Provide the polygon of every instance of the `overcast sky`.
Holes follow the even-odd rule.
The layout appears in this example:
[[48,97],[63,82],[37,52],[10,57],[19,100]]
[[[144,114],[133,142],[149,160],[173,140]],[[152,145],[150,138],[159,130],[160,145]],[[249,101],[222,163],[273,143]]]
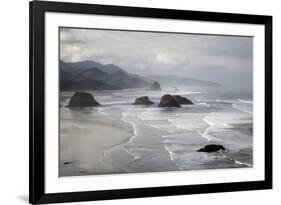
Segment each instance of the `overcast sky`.
[[253,38],[249,37],[222,36],[208,35],[180,34],[141,32],[115,31],[106,30],[84,29],[71,29],[61,28],[60,33],[60,51],[61,59],[67,62],[73,62],[85,60],[92,60],[104,64],[114,64],[119,66],[131,73],[137,73],[142,75],[157,74],[172,74],[205,80],[214,81],[226,85],[233,86],[237,85],[245,87],[251,86],[252,82],[253,58]]

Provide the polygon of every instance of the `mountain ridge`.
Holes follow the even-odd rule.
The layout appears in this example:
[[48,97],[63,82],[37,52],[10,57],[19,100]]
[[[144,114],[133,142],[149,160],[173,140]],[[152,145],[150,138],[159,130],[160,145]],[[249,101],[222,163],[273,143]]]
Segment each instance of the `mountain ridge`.
[[60,72],[60,87],[62,91],[71,90],[78,90],[80,85],[82,90],[118,90],[130,88],[144,88],[150,85],[144,80],[132,75],[121,68],[113,64],[109,64],[105,65],[98,63],[94,61],[83,61],[68,63],[60,60],[59,66]]
[[158,82],[163,86],[192,86],[207,87],[205,86],[218,87],[222,85],[214,82],[209,81],[205,81],[186,77],[181,77],[174,75],[150,75],[144,76],[137,74],[133,74],[129,73],[122,68],[116,65],[112,64],[108,64],[104,65],[100,63],[91,60],[74,62],[70,62],[68,63],[61,60],[59,61],[60,79],[60,87],[62,91],[69,90],[79,90],[79,88],[83,90],[116,90],[136,88],[149,88],[154,81]]

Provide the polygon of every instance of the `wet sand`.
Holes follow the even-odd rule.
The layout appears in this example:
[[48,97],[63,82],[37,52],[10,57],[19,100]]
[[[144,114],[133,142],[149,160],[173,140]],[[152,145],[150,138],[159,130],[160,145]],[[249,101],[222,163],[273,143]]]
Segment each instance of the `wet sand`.
[[[107,163],[102,160],[106,150],[110,149],[113,146],[124,143],[130,139],[132,135],[132,130],[129,125],[120,121],[115,121],[107,118],[95,110],[64,110],[68,114],[61,116],[63,117],[60,124],[60,171],[59,176],[71,176],[97,174],[106,174],[123,172],[119,168]],[[126,164],[135,159],[127,154],[121,158],[124,164]],[[78,125],[75,121],[79,121],[79,127]],[[65,109],[69,108],[61,108]]]

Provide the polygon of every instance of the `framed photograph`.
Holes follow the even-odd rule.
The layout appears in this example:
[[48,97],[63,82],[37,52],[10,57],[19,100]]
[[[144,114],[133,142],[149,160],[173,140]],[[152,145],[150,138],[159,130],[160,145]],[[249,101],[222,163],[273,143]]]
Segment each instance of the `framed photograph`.
[[272,16],[147,8],[33,1],[30,5],[30,203],[35,204],[144,197],[206,193],[266,189],[272,188]]

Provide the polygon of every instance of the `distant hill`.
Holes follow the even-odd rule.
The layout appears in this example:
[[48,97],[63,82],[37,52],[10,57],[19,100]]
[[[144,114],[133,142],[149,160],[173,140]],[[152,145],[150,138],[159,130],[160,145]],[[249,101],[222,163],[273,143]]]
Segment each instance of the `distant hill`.
[[71,90],[113,90],[133,88],[144,88],[149,86],[149,83],[142,79],[134,75],[128,73],[121,68],[113,64],[109,64],[105,65],[92,61],[83,61],[72,63],[67,63],[63,61],[60,61],[60,88],[62,91]]
[[150,76],[145,76],[148,81],[149,82],[158,81],[161,85],[162,86],[181,86],[200,87],[220,87],[221,85],[217,83],[209,81],[205,81],[197,79],[190,78],[184,77],[179,77],[175,75],[148,75]]
[[88,60],[86,61],[82,61],[70,63],[65,63],[71,67],[75,68],[77,70],[83,70],[92,68],[96,68],[100,70],[109,74],[111,74],[119,71],[123,69],[113,64],[110,64],[104,65],[100,63],[93,61]]
[[59,66],[60,72],[60,88],[62,91],[69,90],[115,90],[135,88],[149,88],[153,83],[155,81],[159,82],[161,86],[173,86],[171,87],[180,86],[210,87],[216,87],[221,86],[220,84],[213,82],[184,77],[179,77],[175,75],[156,75],[142,76],[138,74],[130,74],[120,67],[116,65],[112,64],[108,64],[104,65],[100,63],[93,61],[84,61],[74,62],[68,63],[60,60]]
[[100,70],[100,69],[93,67],[91,68],[89,68],[79,71],[76,76],[77,79],[82,80],[87,79],[102,80],[108,77],[109,75],[109,74],[105,72]]
[[103,71],[108,73],[111,74],[121,71],[125,72],[123,73],[128,73],[119,67],[113,64],[108,64],[103,67]]
[[60,80],[72,80],[76,78],[74,74],[73,74],[67,70],[62,68],[60,68]]

